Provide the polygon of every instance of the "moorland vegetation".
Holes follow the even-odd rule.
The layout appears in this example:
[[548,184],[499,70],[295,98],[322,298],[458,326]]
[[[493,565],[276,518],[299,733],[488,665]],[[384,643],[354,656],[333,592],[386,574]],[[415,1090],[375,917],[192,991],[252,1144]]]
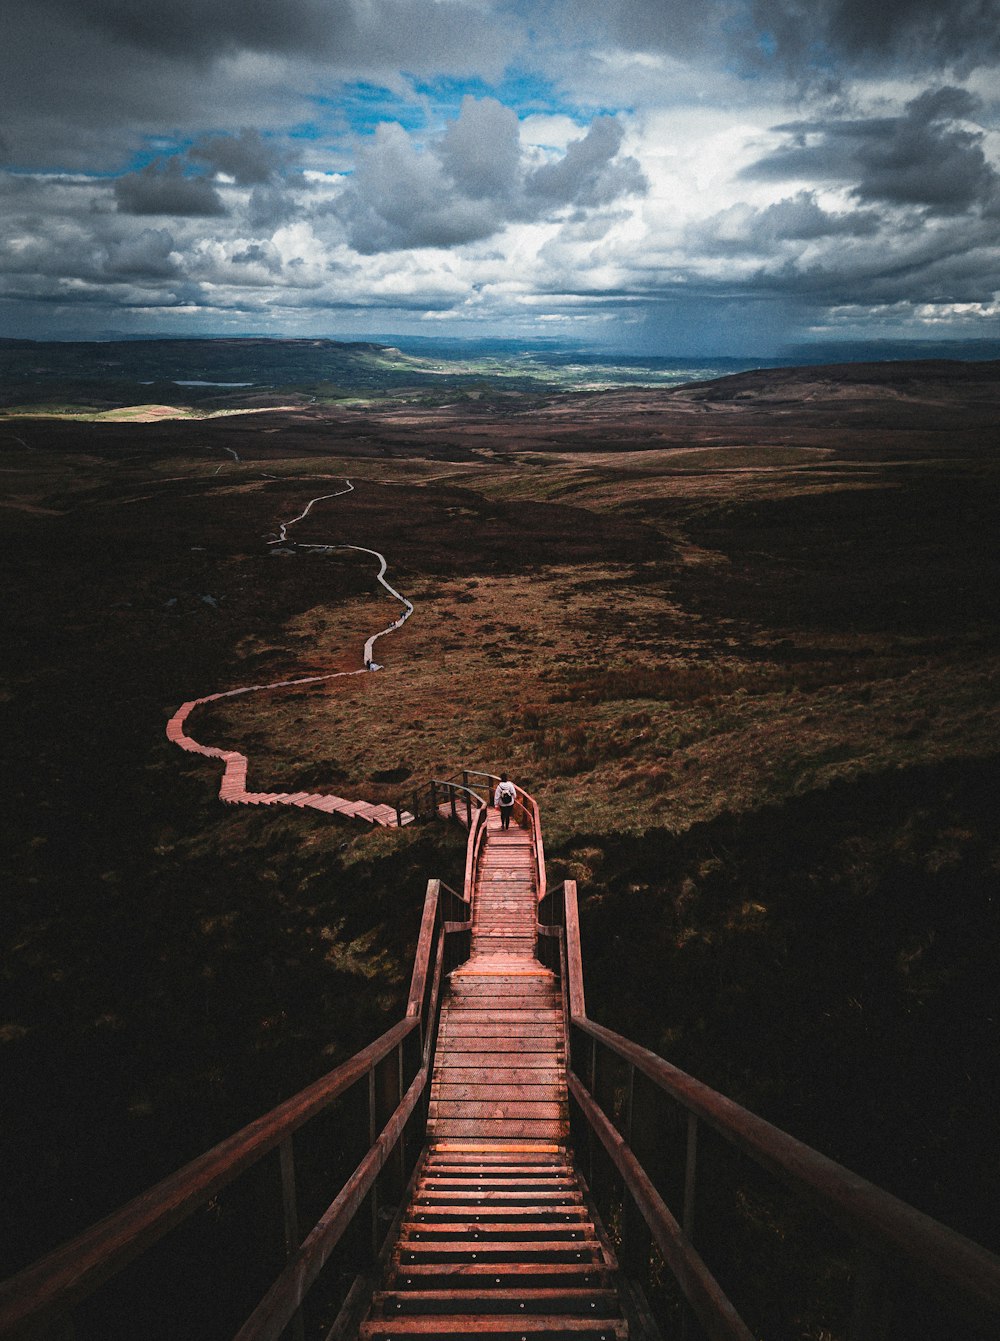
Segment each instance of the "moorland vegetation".
[[[405,804],[417,784],[465,766],[508,770],[540,799],[552,874],[580,881],[589,1011],[994,1250],[1000,1245],[1000,1163],[992,1136],[998,1075],[998,846],[993,799],[1000,787],[1000,561],[996,553],[1000,365],[903,365],[751,374],[673,391],[623,390],[445,407],[312,405],[255,417],[144,424],[0,420],[8,626],[1,698],[9,780],[4,1008],[0,1021],[10,1182],[3,1212],[12,1271],[352,1053],[398,1014],[427,876],[460,877],[463,835],[442,825],[371,834],[316,814],[235,810],[218,803],[215,766],[171,749],[162,728],[180,701],[222,688],[357,666],[362,642],[390,611],[364,556],[302,549],[307,542],[376,546],[417,613],[385,646],[381,674],[227,700],[195,714],[194,735],[249,755],[251,787],[324,790]],[[280,522],[348,476],[356,491],[315,508],[288,545],[268,546]],[[790,1232],[770,1206],[750,1198],[747,1217],[764,1236]],[[772,1323],[769,1335],[822,1335],[801,1321]]]

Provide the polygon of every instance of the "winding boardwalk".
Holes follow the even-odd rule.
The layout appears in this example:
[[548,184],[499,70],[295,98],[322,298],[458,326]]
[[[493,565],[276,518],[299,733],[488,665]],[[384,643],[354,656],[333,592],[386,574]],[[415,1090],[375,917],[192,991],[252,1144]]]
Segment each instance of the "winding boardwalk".
[[[291,805],[301,808],[309,808],[386,827],[394,827],[412,822],[413,816],[394,807],[311,792],[249,792],[246,786],[249,761],[243,753],[205,745],[186,733],[185,726],[188,717],[195,708],[210,702],[265,690],[313,684],[368,673],[379,668],[373,662],[374,645],[378,639],[397,630],[414,611],[414,605],[386,581],[387,559],[378,550],[347,544],[307,544],[299,547],[323,553],[343,549],[371,555],[380,562],[376,579],[385,590],[404,607],[403,613],[392,623],[368,637],[363,648],[364,665],[353,671],[327,673],[232,689],[196,698],[181,705],[168,722],[166,732],[168,739],[186,751],[223,761],[225,766],[219,789],[220,799],[229,804],[269,805]],[[277,545],[287,541],[289,528],[306,518],[315,504],[353,491],[355,486],[345,479],[346,488],[311,499],[299,515],[279,524],[279,535],[267,543]]]

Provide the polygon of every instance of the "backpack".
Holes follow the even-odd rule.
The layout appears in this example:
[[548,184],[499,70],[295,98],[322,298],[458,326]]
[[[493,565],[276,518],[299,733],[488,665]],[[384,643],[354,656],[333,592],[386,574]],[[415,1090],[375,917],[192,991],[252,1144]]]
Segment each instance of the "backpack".
[[512,805],[516,798],[516,790],[513,784],[509,782],[501,783],[498,793],[501,805]]

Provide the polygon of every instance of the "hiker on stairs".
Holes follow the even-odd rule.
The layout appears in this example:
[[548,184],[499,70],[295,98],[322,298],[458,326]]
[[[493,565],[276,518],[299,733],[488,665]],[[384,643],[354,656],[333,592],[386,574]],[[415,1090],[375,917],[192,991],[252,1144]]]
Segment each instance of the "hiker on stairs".
[[516,795],[516,788],[504,772],[495,790],[494,805],[499,809],[502,830],[508,830]]

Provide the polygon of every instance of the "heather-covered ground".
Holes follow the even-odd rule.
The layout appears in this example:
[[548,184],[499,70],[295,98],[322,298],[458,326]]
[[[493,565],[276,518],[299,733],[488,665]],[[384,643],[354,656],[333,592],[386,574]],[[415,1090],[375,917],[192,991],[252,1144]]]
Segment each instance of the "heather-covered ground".
[[580,881],[590,1011],[951,1224],[1000,1248],[993,1096],[997,1091],[998,792],[1000,632],[996,439],[1000,373],[995,365],[905,365],[747,374],[674,392],[622,391],[444,408],[330,409],[143,425],[0,420],[7,631],[2,689],[7,777],[5,1000],[0,1013],[7,1179],[4,1269],[14,1269],[343,1059],[399,1012],[427,877],[460,878],[463,839],[442,825],[371,834],[312,813],[232,811],[216,800],[217,766],[168,747],[162,728],[182,700],[239,685],[357,666],[364,637],[399,612],[375,585],[367,556],[267,546],[278,524],[349,476],[356,491],[316,507],[291,539],[374,546],[389,557],[389,579],[417,605],[413,619],[379,647],[381,674],[233,699],[192,716],[192,733],[250,756],[250,786],[403,801],[425,779],[466,766],[508,770],[540,799],[552,871]]

